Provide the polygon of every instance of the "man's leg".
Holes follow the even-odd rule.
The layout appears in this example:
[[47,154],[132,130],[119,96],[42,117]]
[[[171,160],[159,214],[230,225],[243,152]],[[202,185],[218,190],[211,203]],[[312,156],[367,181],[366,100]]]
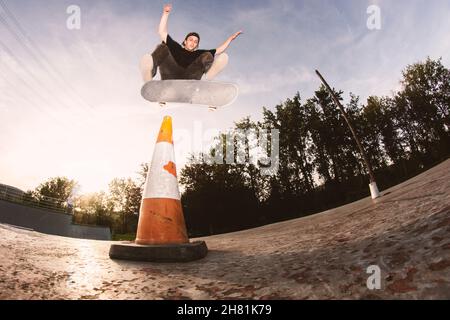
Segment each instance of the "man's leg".
[[148,53],[143,56],[140,63],[140,68],[142,76],[143,81],[146,83],[152,80],[156,73],[153,72],[154,66],[153,59],[152,55]]
[[181,77],[183,70],[175,61],[170,52],[166,44],[163,43],[157,46],[153,53],[144,55],[141,61],[141,67],[140,67],[143,79],[146,82],[151,81],[155,76],[159,67],[162,80],[177,79]]
[[161,80],[169,80],[184,79],[183,75],[185,69],[178,65],[178,64],[175,60],[166,44],[161,44],[155,51],[152,55],[155,62],[157,62],[157,66],[159,67],[159,71],[161,76]]
[[201,80],[203,74],[207,72],[211,67],[213,65],[214,59],[213,55],[209,52],[206,52],[201,55],[186,69],[185,74],[185,79]]
[[178,64],[170,53],[170,51],[167,57],[159,67],[159,69],[161,76],[161,80],[172,80],[185,79],[184,75],[185,69],[178,65]]
[[168,47],[164,44],[159,44],[152,54],[145,54],[141,60],[140,68],[144,82],[147,82],[152,80],[156,74],[158,66],[164,61],[169,53]]
[[206,78],[207,80],[211,80],[217,76],[227,65],[229,60],[229,56],[225,53],[216,56],[214,60],[214,62],[209,70],[206,74]]

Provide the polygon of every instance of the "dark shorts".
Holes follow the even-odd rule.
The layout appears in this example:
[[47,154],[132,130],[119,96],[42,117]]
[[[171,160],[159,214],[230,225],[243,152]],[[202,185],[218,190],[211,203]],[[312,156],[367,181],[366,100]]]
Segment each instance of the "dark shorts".
[[177,80],[186,79],[201,80],[202,76],[209,70],[212,65],[214,58],[210,52],[206,52],[201,55],[190,65],[186,68],[181,67],[175,60],[166,44],[163,43],[159,45],[152,54],[154,63],[153,76],[156,74],[156,68],[159,68],[161,76],[161,80]]

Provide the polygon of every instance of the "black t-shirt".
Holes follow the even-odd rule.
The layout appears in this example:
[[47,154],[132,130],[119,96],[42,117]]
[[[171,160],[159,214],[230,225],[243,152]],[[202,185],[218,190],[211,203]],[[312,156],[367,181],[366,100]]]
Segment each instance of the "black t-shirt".
[[178,43],[171,38],[168,34],[166,43],[172,55],[177,63],[181,66],[185,68],[192,64],[200,55],[206,52],[210,52],[214,56],[216,52],[216,49],[208,50],[198,50],[191,52],[185,49]]

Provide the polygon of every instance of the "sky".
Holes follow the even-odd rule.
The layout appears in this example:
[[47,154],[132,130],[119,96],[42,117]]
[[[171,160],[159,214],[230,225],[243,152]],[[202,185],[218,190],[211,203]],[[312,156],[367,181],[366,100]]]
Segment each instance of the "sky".
[[[26,190],[33,189],[51,177],[64,176],[78,181],[81,193],[106,191],[110,181],[116,178],[136,178],[140,165],[151,160],[157,133],[165,115],[173,117],[175,150],[179,173],[190,153],[207,150],[211,137],[218,132],[232,128],[234,123],[249,115],[254,120],[261,120],[263,107],[272,108],[299,92],[303,100],[312,97],[320,83],[314,72],[318,68],[332,86],[343,91],[348,102],[350,92],[359,95],[363,103],[370,95],[390,95],[400,88],[401,71],[410,64],[425,60],[429,56],[434,59],[441,58],[446,67],[450,67],[450,0],[423,1],[419,0],[317,0],[313,1],[269,0],[222,1],[216,0],[175,0],[169,20],[168,33],[180,43],[188,32],[195,31],[201,34],[200,47],[204,49],[216,48],[235,32],[241,30],[245,32],[228,47],[229,65],[214,81],[235,82],[240,88],[239,98],[232,104],[213,113],[200,106],[180,105],[162,108],[143,99],[140,94],[142,83],[138,64],[143,54],[152,52],[160,41],[157,30],[164,2],[151,0],[69,0],[0,0],[0,170],[0,182]],[[81,29],[70,30],[66,24],[71,15],[67,10],[72,4],[80,7]],[[366,10],[373,5],[380,9],[380,29],[369,28],[367,23],[374,15]]]

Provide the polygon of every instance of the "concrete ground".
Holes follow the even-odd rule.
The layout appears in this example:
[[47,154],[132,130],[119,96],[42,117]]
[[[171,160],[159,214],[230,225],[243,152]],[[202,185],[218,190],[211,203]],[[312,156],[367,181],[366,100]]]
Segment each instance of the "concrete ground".
[[[0,224],[0,299],[411,299],[450,299],[450,159],[436,167],[402,184],[383,192],[383,197],[375,201],[366,199],[316,215],[241,232],[203,238],[211,251],[205,259],[188,264],[169,264],[141,263],[109,260],[108,252],[111,242],[73,239],[46,235]],[[366,283],[371,274],[366,273],[370,265],[377,265],[381,271],[381,289],[369,290]]]

